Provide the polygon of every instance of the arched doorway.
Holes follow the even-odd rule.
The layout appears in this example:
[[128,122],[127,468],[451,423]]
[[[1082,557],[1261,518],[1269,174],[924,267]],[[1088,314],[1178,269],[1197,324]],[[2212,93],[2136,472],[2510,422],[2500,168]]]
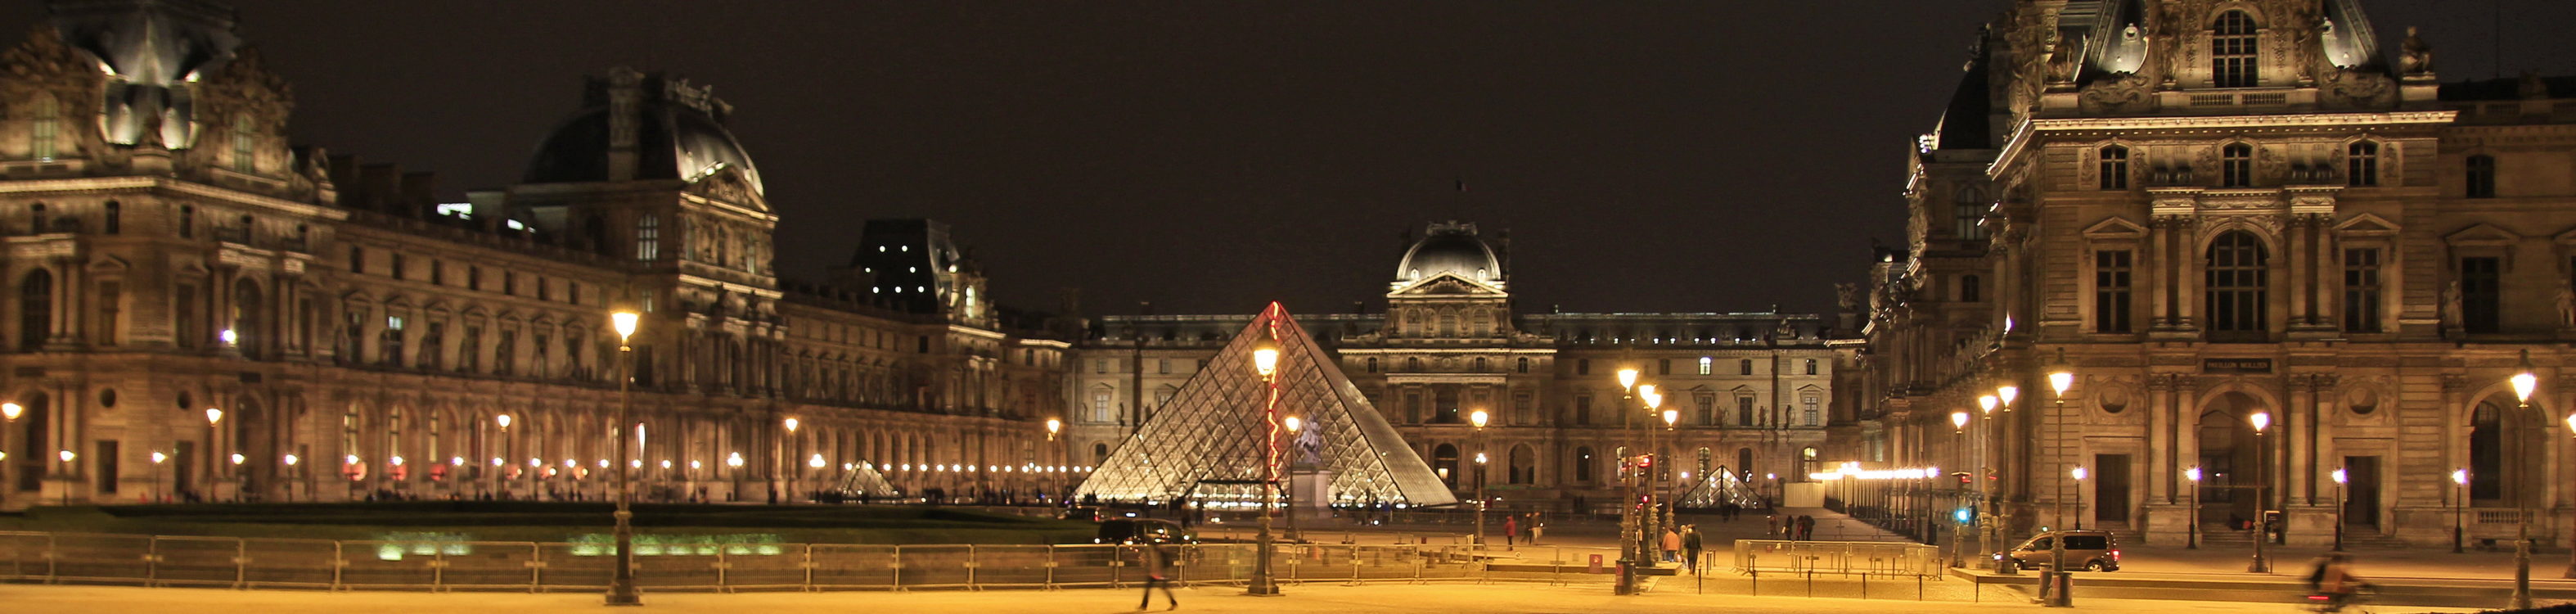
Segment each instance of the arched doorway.
[[1436,445],[1433,452],[1434,461],[1433,465],[1435,473],[1450,487],[1455,490],[1459,483],[1460,477],[1458,469],[1458,450],[1453,444],[1444,443]]
[[54,418],[48,396],[40,392],[20,397],[23,402],[23,414],[16,423],[22,431],[19,435],[20,447],[26,451],[17,455],[17,490],[23,492],[40,492],[42,488],[47,459],[53,457],[52,422]]
[[2263,475],[2261,448],[2277,442],[2258,441],[2250,419],[2254,413],[2270,411],[2262,402],[2241,392],[2227,392],[2212,398],[2204,404],[2196,426],[2197,461],[2204,474],[2200,484],[2201,517],[2204,523],[2223,521],[2230,528],[2255,519],[2256,489],[2267,476],[2277,483],[2279,475]]
[[2526,505],[2545,505],[2546,497],[2539,481],[2547,474],[2540,461],[2545,453],[2545,429],[2539,420],[2546,412],[2519,406],[2509,398],[2489,397],[2478,402],[2471,410],[2468,436],[2469,468],[2468,499],[2474,507],[2520,507]]

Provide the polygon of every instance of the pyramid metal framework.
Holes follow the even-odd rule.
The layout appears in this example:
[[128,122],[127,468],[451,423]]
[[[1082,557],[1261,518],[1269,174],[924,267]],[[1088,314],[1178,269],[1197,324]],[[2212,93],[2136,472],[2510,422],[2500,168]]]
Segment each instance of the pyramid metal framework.
[[1679,499],[1675,502],[1675,507],[1681,509],[1715,509],[1726,503],[1733,503],[1746,508],[1760,507],[1761,500],[1752,487],[1733,472],[1722,469],[1710,472]]
[[[1285,479],[1290,459],[1315,471],[1310,479],[1328,480],[1325,490],[1332,504],[1396,504],[1419,507],[1457,504],[1455,495],[1278,303],[1272,303],[1181,387],[1170,400],[1118,446],[1075,491],[1077,496],[1095,496],[1103,500],[1163,502],[1181,498],[1209,507],[1244,507],[1260,503],[1265,462],[1281,462],[1279,474]],[[1277,336],[1278,417],[1298,416],[1306,425],[1293,444],[1283,432],[1274,445],[1264,440],[1274,427],[1263,414],[1267,390],[1253,363],[1254,346],[1273,334]],[[1299,492],[1312,492],[1310,485],[1298,484]]]
[[870,497],[891,497],[896,494],[894,489],[881,473],[875,470],[872,463],[858,463],[842,481],[840,487],[845,493],[856,494],[862,493]]

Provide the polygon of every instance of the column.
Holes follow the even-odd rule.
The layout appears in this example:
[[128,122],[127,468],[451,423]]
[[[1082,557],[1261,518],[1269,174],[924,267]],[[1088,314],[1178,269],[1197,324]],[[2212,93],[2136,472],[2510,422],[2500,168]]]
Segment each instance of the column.
[[2150,454],[2145,464],[2150,477],[2146,481],[2149,488],[2147,502],[2169,504],[2175,503],[2174,483],[2181,468],[2177,466],[2172,434],[2175,418],[2173,410],[2169,405],[2172,394],[2170,376],[2150,374],[2146,379],[2148,386],[2146,409],[2150,417],[2149,445]]
[[2147,293],[2151,302],[2148,312],[2150,317],[2149,330],[2171,326],[2170,294],[2168,287],[2171,277],[2168,267],[2169,253],[2168,244],[2171,224],[2168,219],[2159,218],[2150,220],[2146,252],[2136,268],[2143,275],[2139,287]]
[[[2306,215],[2291,215],[2286,221],[2284,259],[2288,261],[2287,294],[2290,300],[2281,325],[2282,329],[2294,328],[2309,321],[2313,285],[2309,281],[2313,266],[2310,261],[2312,254],[2307,238],[2310,220]],[[2305,407],[2304,403],[2296,407]]]
[[2281,500],[2283,506],[2311,504],[2314,469],[2311,447],[2305,437],[2313,418],[2307,414],[2314,404],[2312,377],[2304,375],[2293,375],[2288,378],[2288,401],[2282,412],[2282,422],[2278,440],[2284,454],[2277,466],[2282,467]]
[[2205,328],[2203,324],[2197,321],[2195,305],[2199,299],[2201,260],[2195,246],[2193,227],[2196,223],[2192,219],[2175,217],[2174,249],[2170,251],[2174,281],[2174,294],[2173,303],[2177,325],[2186,325],[2193,329]]

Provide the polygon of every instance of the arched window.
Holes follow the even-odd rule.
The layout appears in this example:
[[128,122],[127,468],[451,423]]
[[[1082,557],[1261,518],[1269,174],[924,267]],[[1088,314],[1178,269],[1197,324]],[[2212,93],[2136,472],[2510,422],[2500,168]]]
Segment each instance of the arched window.
[[2258,36],[2254,21],[2244,12],[2231,10],[2219,16],[2213,25],[2212,50],[2214,86],[2225,88],[2256,87],[2259,82],[2258,61],[2259,53]]
[[1369,357],[1365,359],[1365,370],[1369,373],[1375,373],[1379,371],[1379,359],[1376,357]]
[[2128,188],[2129,168],[2129,149],[2120,145],[2110,145],[2100,148],[2098,165],[2099,177],[2099,188],[2103,190],[2124,190]]
[[2233,188],[2250,187],[2252,180],[2252,166],[2254,154],[2252,146],[2244,143],[2230,143],[2223,148],[2221,157],[2222,187]]
[[1104,464],[1109,460],[1110,448],[1106,443],[1095,443],[1092,448],[1092,455],[1094,459],[1094,464]]
[[2496,159],[2488,154],[2470,155],[2466,160],[2465,194],[2466,198],[2495,198],[2497,194],[2497,168]]
[[[19,334],[19,345],[23,351],[36,351],[42,347],[50,335],[53,306],[53,277],[49,270],[37,269],[26,275],[20,285],[20,306],[21,324]],[[30,457],[41,456],[30,453]]]
[[1453,490],[1457,488],[1463,477],[1459,470],[1459,452],[1456,446],[1446,443],[1435,445],[1432,455],[1434,472]]
[[1956,236],[1962,239],[1983,239],[1984,235],[1981,222],[1989,206],[1980,192],[1972,187],[1963,187],[1955,193],[1953,202],[1954,230]]
[[2214,332],[2260,332],[2265,330],[2265,319],[2268,258],[2264,247],[2256,237],[2244,230],[2225,232],[2212,242],[2207,253],[2207,314],[2210,330]]
[[2379,185],[2379,145],[2371,141],[2358,141],[2349,145],[2347,153],[2347,173],[2348,185],[2354,187],[2374,187]]
[[649,213],[642,216],[637,223],[635,255],[637,260],[648,262],[659,260],[659,225],[658,216]]
[[2503,499],[2504,467],[2502,461],[2506,446],[2501,409],[2493,403],[2481,403],[2474,408],[2469,439],[2470,460],[2468,488],[2471,500],[2483,502]]
[[1595,473],[1592,448],[1586,447],[1579,447],[1575,450],[1573,466],[1574,481],[1580,483],[1589,483],[1595,480]]

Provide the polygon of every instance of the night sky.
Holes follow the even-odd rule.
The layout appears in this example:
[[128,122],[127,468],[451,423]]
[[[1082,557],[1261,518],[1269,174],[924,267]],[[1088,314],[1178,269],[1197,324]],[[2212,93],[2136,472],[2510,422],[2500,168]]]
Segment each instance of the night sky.
[[[1611,2],[1115,2],[519,0],[242,0],[240,30],[296,88],[295,141],[440,174],[445,198],[514,182],[538,140],[578,104],[582,77],[619,63],[691,77],[738,107],[731,126],[755,158],[781,217],[779,264],[790,277],[817,278],[849,256],[864,218],[927,217],[945,220],[984,263],[1004,304],[1052,310],[1062,288],[1081,288],[1087,313],[1132,313],[1147,299],[1162,313],[1248,313],[1274,298],[1302,312],[1346,311],[1356,299],[1380,304],[1409,227],[1453,217],[1512,234],[1514,287],[1523,311],[1730,311],[1830,309],[1830,283],[1859,279],[1871,237],[1902,243],[1902,157],[1911,136],[1933,125],[1978,25],[2008,4],[2001,0],[1866,0]],[[2379,0],[2366,5],[2389,50],[2408,24],[2423,26],[2445,80],[2493,75],[2494,2],[2504,3],[2503,73],[2576,74],[2576,3],[2563,0]],[[21,33],[42,14],[33,0],[0,1],[0,29]]]

